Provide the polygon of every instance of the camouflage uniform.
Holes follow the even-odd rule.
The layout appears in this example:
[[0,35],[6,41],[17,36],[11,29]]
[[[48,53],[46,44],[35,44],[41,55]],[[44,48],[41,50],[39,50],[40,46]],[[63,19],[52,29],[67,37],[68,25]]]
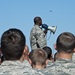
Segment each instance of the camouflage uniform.
[[[58,73],[54,70],[52,70],[48,68],[45,68],[41,69],[33,69],[35,70],[39,73],[43,73],[45,75],[70,75],[66,73],[61,71]],[[48,71],[47,72],[47,70],[48,70]]]
[[52,65],[54,63],[50,60],[48,60],[48,63],[46,67],[48,67]]
[[43,75],[45,74],[39,73],[35,70],[34,70],[31,68],[25,65],[23,65],[25,64],[20,62],[20,61],[4,61],[0,66],[0,75]]
[[50,66],[43,70],[41,71],[44,73],[46,74],[44,75],[50,75],[52,72],[52,75],[75,75],[75,63],[70,59],[57,59],[54,63],[54,64]]
[[30,64],[27,60],[24,60],[23,63],[24,65],[32,68]]
[[31,31],[30,34],[30,42],[31,48],[32,50],[40,47],[41,48],[45,47],[47,44],[45,36],[45,34],[41,28],[37,25],[34,25],[34,26]]

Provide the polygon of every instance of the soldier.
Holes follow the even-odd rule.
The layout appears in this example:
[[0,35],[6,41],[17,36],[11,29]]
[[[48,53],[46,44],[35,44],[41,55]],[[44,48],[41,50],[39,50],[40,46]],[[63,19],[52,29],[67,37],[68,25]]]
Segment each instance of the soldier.
[[13,28],[12,28],[8,30],[3,33],[1,39],[1,49],[4,56],[4,60],[0,66],[0,75],[41,75],[36,71],[34,70],[29,66],[24,63],[23,64],[24,58],[24,56],[26,48],[26,40],[24,35],[21,30]]
[[41,18],[37,16],[37,17],[34,18],[34,26],[31,30],[30,35],[30,41],[31,49],[33,50],[37,48],[42,48],[46,46],[47,44],[45,36],[47,32],[46,28],[44,31],[39,27],[42,25],[42,19]]
[[45,68],[47,64],[47,54],[43,49],[39,48],[35,49],[37,50],[32,50],[29,55],[31,65],[33,66],[31,67],[37,70]]
[[52,50],[49,46],[45,46],[44,48],[43,46],[43,50],[47,53],[47,60],[48,62],[47,67],[53,64],[53,59],[52,54]]
[[27,66],[31,67],[30,63],[29,62],[29,55],[30,51],[29,53],[29,48],[26,44],[25,48],[24,59],[23,63]]
[[68,32],[64,32],[60,34],[57,39],[56,43],[57,55],[58,59],[54,62],[54,64],[50,66],[50,67],[43,70],[43,72],[47,75],[49,75],[51,73],[54,75],[74,75],[75,73],[75,64],[72,60],[72,56],[73,52],[75,49],[75,37],[72,33]]
[[54,63],[57,59],[57,51],[54,55]]
[[42,50],[46,51],[48,56],[47,55],[47,59],[53,62],[52,51],[52,49],[48,46],[46,46],[42,48],[44,49]]

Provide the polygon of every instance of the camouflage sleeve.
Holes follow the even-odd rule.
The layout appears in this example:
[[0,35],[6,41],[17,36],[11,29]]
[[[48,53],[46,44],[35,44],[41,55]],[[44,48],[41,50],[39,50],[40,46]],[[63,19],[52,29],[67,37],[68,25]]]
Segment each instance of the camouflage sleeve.
[[34,28],[33,28],[30,33],[30,41],[31,49],[36,49],[37,48],[36,41],[36,36],[35,38],[36,32],[35,34],[36,29]]

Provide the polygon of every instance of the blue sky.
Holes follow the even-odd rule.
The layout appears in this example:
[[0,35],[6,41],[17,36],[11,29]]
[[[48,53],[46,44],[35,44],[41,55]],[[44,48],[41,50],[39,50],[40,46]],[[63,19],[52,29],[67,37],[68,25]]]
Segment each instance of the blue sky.
[[[44,23],[45,23],[50,26],[57,26],[57,29],[55,34],[51,34],[51,37],[50,34],[50,31],[48,31],[47,35],[47,39],[50,37],[50,38],[51,39],[47,40],[47,42],[48,46],[50,46],[53,50],[53,55],[56,52],[53,47],[53,46],[56,41],[57,36],[61,33],[66,31],[69,32],[73,32],[71,33],[75,34],[75,0],[0,0],[0,38],[2,34],[5,30],[6,30],[10,28],[20,28],[18,29],[22,30],[26,37],[26,41],[27,39],[26,43],[29,47],[30,49],[30,43],[29,39],[30,35],[30,31],[33,26],[34,25],[33,20],[35,16],[40,16],[42,18],[43,22]],[[50,12],[51,11],[53,12]]]

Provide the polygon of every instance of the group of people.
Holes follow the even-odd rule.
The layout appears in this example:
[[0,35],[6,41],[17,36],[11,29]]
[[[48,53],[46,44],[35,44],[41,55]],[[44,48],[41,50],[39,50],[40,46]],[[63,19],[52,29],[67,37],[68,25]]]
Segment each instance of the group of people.
[[42,24],[42,19],[38,16],[34,18],[34,26],[31,31],[30,34],[30,41],[31,51],[30,51],[28,46],[26,44],[26,39],[24,33],[19,29],[15,28],[11,28],[5,31],[4,32],[1,37],[1,45],[0,50],[2,55],[1,58],[3,55],[3,60],[1,61],[0,70],[0,75],[74,75],[75,73],[75,60],[74,62],[75,56],[74,58],[75,52],[75,35],[73,33],[69,32],[65,32],[59,33],[61,34],[57,37],[56,41],[55,48],[57,51],[54,56],[54,58],[53,60],[52,53],[52,49],[48,46],[47,45],[46,39],[45,36],[47,32],[47,31],[45,28],[43,31],[41,27],[40,27]]

